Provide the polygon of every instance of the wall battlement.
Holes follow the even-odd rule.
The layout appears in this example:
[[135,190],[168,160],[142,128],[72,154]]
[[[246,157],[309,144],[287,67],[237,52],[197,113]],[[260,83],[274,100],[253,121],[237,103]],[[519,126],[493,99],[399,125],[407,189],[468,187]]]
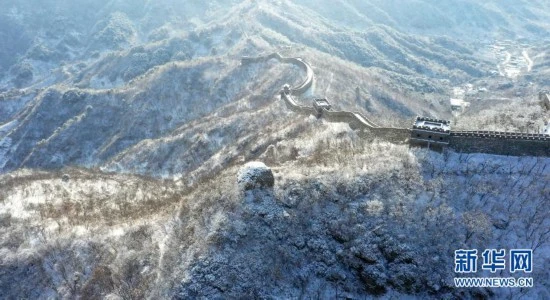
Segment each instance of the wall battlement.
[[353,130],[359,130],[358,134],[365,138],[381,138],[394,143],[403,143],[407,142],[418,145],[434,145],[438,148],[449,147],[459,152],[472,153],[484,153],[520,156],[526,155],[533,156],[550,156],[550,135],[544,134],[533,134],[495,131],[451,131],[450,126],[450,121],[421,117],[417,117],[411,128],[381,128],[359,112],[343,111],[334,111],[329,108],[320,109],[314,105],[306,106],[300,105],[294,100],[293,95],[300,95],[304,93],[311,87],[314,76],[311,66],[300,58],[286,58],[276,53],[261,57],[245,57],[241,60],[243,64],[265,61],[271,59],[276,59],[281,62],[294,64],[306,71],[306,79],[296,87],[284,86],[280,93],[281,98],[289,109],[297,113],[305,115],[313,115],[331,122],[346,122]]
[[442,147],[449,145],[450,139],[449,140],[450,132],[450,121],[429,118],[423,117],[417,117],[415,121],[412,126],[411,135],[410,140],[412,144],[421,145],[426,145],[429,147],[433,145],[441,148]]
[[271,59],[275,59],[280,62],[285,63],[289,63],[293,64],[297,66],[306,72],[306,77],[304,81],[299,85],[295,87],[291,88],[292,93],[297,95],[305,93],[311,86],[313,84],[314,74],[313,70],[309,64],[300,58],[290,58],[284,57],[278,53],[273,53],[265,56],[253,57],[243,57],[241,60],[241,64],[245,65],[248,64],[261,62],[270,60]]
[[515,140],[538,141],[550,141],[550,135],[542,134],[534,134],[520,133],[510,132],[488,131],[451,131],[450,134],[452,136],[463,137],[480,138],[478,139],[493,138],[502,139]]
[[500,137],[485,135],[486,136],[466,135],[459,134],[461,135],[451,135],[449,147],[458,152],[469,153],[486,153],[503,155],[524,156],[550,156],[550,138],[532,140],[534,139],[520,138]]
[[550,156],[550,135],[542,134],[533,134],[495,131],[451,131],[450,142],[450,147],[459,152],[464,152],[469,153],[473,152],[520,156],[528,155],[529,156]]

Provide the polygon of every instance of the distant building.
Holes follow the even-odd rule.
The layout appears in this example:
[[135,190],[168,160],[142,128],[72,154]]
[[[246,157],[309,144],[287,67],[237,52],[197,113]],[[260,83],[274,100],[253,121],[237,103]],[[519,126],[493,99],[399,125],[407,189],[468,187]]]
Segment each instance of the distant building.
[[444,120],[435,119],[423,117],[417,117],[412,127],[411,134],[411,142],[424,146],[430,147],[433,146],[437,146],[441,147],[449,144],[450,132],[451,127],[450,125],[450,121]]
[[542,106],[546,108],[548,110],[550,110],[550,95],[548,91],[543,91],[539,93],[539,99],[541,102]]
[[461,99],[459,99],[451,98],[450,101],[451,106],[451,110],[456,111],[465,111],[463,110],[471,104]]

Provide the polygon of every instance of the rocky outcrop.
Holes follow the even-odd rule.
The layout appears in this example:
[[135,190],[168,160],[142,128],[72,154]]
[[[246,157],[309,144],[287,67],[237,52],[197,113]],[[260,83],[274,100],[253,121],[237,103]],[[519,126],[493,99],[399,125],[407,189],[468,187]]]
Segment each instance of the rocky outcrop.
[[271,169],[261,162],[250,162],[246,164],[239,170],[237,182],[239,186],[240,190],[244,191],[259,188],[273,188],[274,184],[274,177]]

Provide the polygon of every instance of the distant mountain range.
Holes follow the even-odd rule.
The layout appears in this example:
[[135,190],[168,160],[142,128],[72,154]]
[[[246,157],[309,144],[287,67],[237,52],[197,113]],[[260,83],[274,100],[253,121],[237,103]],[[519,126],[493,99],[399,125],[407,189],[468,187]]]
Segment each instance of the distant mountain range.
[[[251,110],[230,108],[241,102],[254,107],[258,97],[270,99],[285,81],[299,80],[300,72],[273,64],[250,67],[239,67],[239,56],[263,54],[278,51],[303,57],[313,65],[317,76],[315,94],[333,99],[336,106],[363,111],[382,124],[404,124],[415,114],[449,115],[445,99],[453,86],[482,78],[494,67],[493,62],[477,54],[478,37],[486,37],[485,43],[499,36],[537,40],[547,33],[544,20],[548,11],[544,1],[501,5],[497,1],[480,4],[476,1],[346,1],[333,2],[303,1],[214,1],[193,5],[168,1],[128,4],[124,1],[111,1],[100,4],[95,1],[62,2],[52,1],[36,9],[30,1],[7,1],[0,20],[0,34],[5,41],[0,52],[2,103],[0,121],[5,124],[0,131],[4,147],[0,168],[5,171],[21,167],[57,168],[69,164],[88,166],[114,166],[121,162],[124,169],[155,174],[186,174],[228,144],[222,140],[195,163],[184,167],[175,162],[180,156],[161,155],[163,164],[156,167],[140,164],[140,160],[156,161],[157,156],[143,149],[171,147],[155,145],[183,138],[181,134],[192,122],[210,127],[205,132],[220,131],[216,122],[206,125],[216,115],[228,110],[245,120]],[[272,107],[278,105],[272,101],[261,100]],[[173,149],[161,153],[179,153]]]

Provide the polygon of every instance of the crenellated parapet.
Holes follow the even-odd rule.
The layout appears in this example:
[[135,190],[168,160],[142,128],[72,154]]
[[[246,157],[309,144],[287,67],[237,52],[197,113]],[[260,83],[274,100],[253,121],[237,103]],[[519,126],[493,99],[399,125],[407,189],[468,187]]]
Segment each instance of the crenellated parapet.
[[245,57],[241,58],[241,64],[246,65],[246,64],[257,63],[267,61],[271,59],[275,59],[280,62],[285,63],[289,63],[293,64],[297,66],[306,72],[306,77],[302,83],[295,87],[290,88],[291,93],[297,95],[305,93],[308,89],[312,86],[314,78],[314,74],[313,70],[310,65],[301,58],[294,58],[284,57],[278,53],[273,53],[265,56],[253,57]]
[[429,146],[445,146],[449,144],[450,129],[450,121],[430,118],[422,117],[418,116],[415,120],[412,126],[411,135],[410,139],[412,143]]
[[479,139],[488,138],[492,138],[514,140],[539,141],[550,141],[550,135],[544,134],[538,134],[518,133],[512,132],[490,131],[451,131],[451,136],[464,137],[481,138]]
[[410,142],[411,144],[440,149],[448,147],[458,152],[473,153],[485,153],[520,156],[524,155],[535,156],[550,156],[550,134],[534,134],[494,131],[451,131],[451,121],[417,116],[410,128],[384,128],[377,125],[359,112],[343,111],[334,111],[328,100],[324,98],[314,100],[313,105],[305,106],[297,103],[293,97],[303,94],[311,87],[314,76],[311,66],[300,58],[286,58],[277,53],[261,57],[243,57],[242,64],[265,61],[271,59],[276,59],[281,62],[294,64],[306,71],[306,78],[301,84],[295,87],[291,87],[286,83],[280,92],[280,96],[288,108],[294,112],[305,115],[313,115],[331,122],[345,122],[353,129],[358,131],[359,135],[365,138],[381,138],[396,143]]
[[287,85],[285,85],[281,91],[280,94],[281,99],[284,101],[287,107],[288,108],[294,112],[306,115],[315,115],[316,111],[314,107],[312,106],[307,106],[299,105],[294,99],[291,93],[291,88]]
[[542,134],[535,134],[495,131],[452,131],[450,125],[450,121],[421,117],[417,117],[412,126],[410,142],[415,145],[440,148],[449,147],[459,152],[472,153],[485,153],[521,156],[521,155],[540,156],[550,156],[550,135]]
[[487,153],[503,155],[524,156],[550,156],[550,135],[540,134],[532,134],[494,131],[451,131],[450,143],[449,147],[458,152],[471,153]]

